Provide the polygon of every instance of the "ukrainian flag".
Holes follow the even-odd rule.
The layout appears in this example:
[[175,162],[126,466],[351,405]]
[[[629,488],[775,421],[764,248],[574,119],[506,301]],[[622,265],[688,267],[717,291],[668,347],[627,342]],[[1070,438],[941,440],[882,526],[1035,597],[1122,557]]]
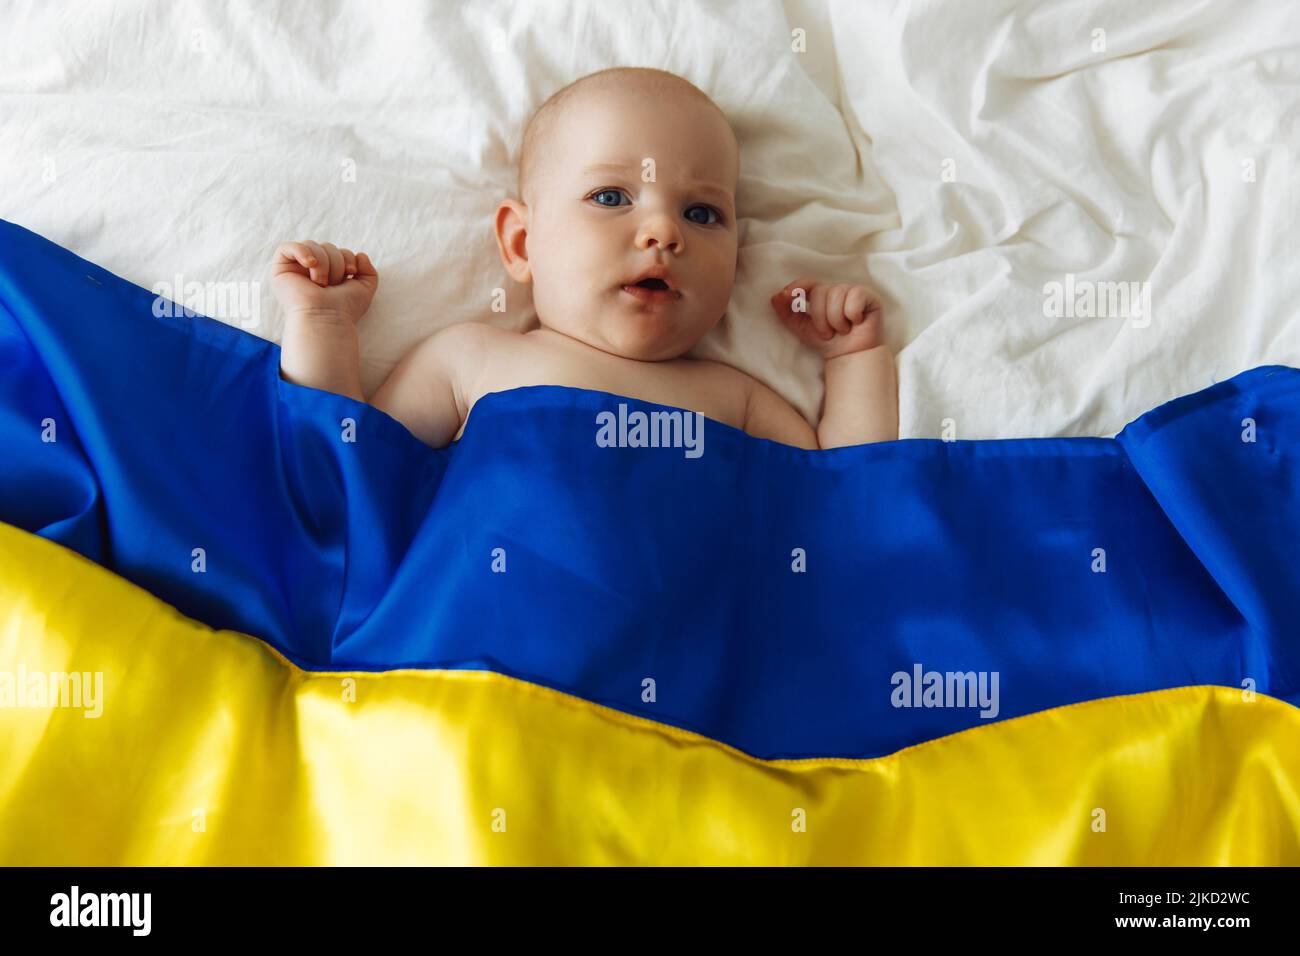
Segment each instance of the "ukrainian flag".
[[817,452],[778,445],[705,420],[702,453],[596,440],[609,414],[670,415],[671,408],[563,386],[516,389],[481,399],[457,444],[430,450],[376,408],[279,379],[279,347],[244,331],[158,305],[153,295],[16,226],[0,227],[0,864],[1296,864],[1300,858],[1300,626],[1295,544],[1300,527],[1300,370],[1264,365],[1149,411],[1113,439],[911,440]]

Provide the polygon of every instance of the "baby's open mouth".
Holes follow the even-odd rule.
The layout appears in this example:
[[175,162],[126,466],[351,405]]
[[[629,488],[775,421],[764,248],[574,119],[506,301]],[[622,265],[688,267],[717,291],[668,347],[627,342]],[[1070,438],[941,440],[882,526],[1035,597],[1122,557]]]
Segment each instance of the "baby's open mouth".
[[678,292],[670,287],[663,279],[645,279],[636,283],[622,286],[623,291],[644,303],[650,304],[674,302],[681,296]]
[[647,276],[633,283],[625,284],[621,287],[623,291],[642,302],[651,303],[671,302],[680,298],[680,294],[666,278]]

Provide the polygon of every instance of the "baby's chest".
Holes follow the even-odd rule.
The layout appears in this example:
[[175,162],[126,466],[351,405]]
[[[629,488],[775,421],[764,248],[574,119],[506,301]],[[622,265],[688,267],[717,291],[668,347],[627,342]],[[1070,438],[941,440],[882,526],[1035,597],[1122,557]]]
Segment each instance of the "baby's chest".
[[571,356],[550,354],[539,350],[522,361],[508,359],[487,365],[467,396],[471,406],[484,394],[535,385],[555,385],[604,392],[668,406],[684,408],[739,428],[744,424],[744,388],[737,382],[739,375],[728,375],[705,364],[671,362],[658,363],[621,361],[608,363],[580,361]]

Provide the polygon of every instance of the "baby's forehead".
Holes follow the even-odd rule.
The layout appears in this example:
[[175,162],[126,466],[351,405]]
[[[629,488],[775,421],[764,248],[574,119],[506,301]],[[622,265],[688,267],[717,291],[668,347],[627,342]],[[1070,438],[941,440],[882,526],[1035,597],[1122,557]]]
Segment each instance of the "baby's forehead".
[[561,119],[556,131],[560,146],[553,155],[558,167],[573,176],[592,171],[624,171],[640,175],[649,166],[668,166],[667,172],[686,178],[710,180],[729,190],[734,189],[738,150],[735,135],[722,112],[709,101],[679,93],[649,99],[639,91],[613,88],[592,90],[585,101],[574,101]]
[[657,71],[610,71],[582,80],[552,97],[534,116],[525,131],[520,164],[520,191],[526,202],[529,189],[567,190],[592,167],[637,166],[627,173],[643,176],[647,160],[655,165],[654,173],[675,181],[708,181],[733,198],[739,175],[739,144],[727,118],[707,94],[685,81]]

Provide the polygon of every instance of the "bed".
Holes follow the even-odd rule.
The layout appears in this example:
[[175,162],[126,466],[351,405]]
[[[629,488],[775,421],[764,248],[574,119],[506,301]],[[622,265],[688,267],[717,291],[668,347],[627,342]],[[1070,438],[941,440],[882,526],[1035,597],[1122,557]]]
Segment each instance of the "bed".
[[[282,329],[263,271],[281,239],[312,237],[367,250],[381,271],[380,293],[361,327],[364,385],[371,392],[413,343],[452,322],[483,321],[523,330],[535,322],[525,288],[508,284],[488,227],[497,201],[512,192],[519,134],[532,108],[575,77],[612,65],[655,65],[692,79],[728,113],[741,143],[741,265],[728,317],[696,351],[753,373],[813,419],[822,397],[818,365],[769,312],[768,296],[798,274],[869,283],[885,298],[887,339],[898,355],[901,438],[974,441],[1071,438],[1071,454],[1109,437],[1174,398],[1241,410],[1294,410],[1294,387],[1254,402],[1300,363],[1297,154],[1300,137],[1300,26],[1285,4],[774,3],[280,4],[273,13],[246,6],[114,4],[72,17],[32,3],[0,40],[1,216],[82,257],[76,261],[5,228],[5,249],[140,305],[116,277],[178,301],[189,284],[259,283],[252,298],[198,309],[239,332],[195,334],[266,368]],[[1142,700],[1081,693],[1004,722],[1002,735],[926,732],[871,751],[764,746],[721,732],[738,703],[718,704],[714,721],[647,726],[645,715],[504,666],[410,675],[392,657],[347,658],[369,666],[312,676],[324,658],[252,625],[296,618],[268,597],[254,614],[130,560],[120,525],[89,522],[74,533],[9,497],[2,537],[10,633],[46,635],[32,652],[49,672],[68,670],[113,605],[150,624],[145,632],[114,624],[115,667],[131,667],[130,647],[152,647],[159,665],[141,677],[157,722],[167,686],[182,688],[194,708],[105,805],[134,818],[111,833],[90,817],[55,846],[30,825],[48,794],[68,792],[69,753],[95,754],[80,725],[27,723],[7,766],[5,863],[523,862],[972,863],[1292,862],[1300,860],[1293,658],[1277,651],[1293,611],[1231,568],[1283,567],[1284,540],[1223,570],[1223,539],[1179,541],[1178,478],[1198,466],[1184,438],[1177,470],[1130,460],[1152,495],[1142,515],[1167,515],[1171,560],[1204,559],[1217,608],[1250,640],[1219,669],[1141,684]],[[562,828],[509,843],[502,803],[518,807],[544,776],[550,801],[585,793]],[[676,786],[703,779],[735,829],[695,816],[677,843],[661,840]],[[1225,770],[1191,810],[1177,793],[1116,784],[1143,766],[1155,781],[1174,778],[1213,753]],[[174,385],[225,429],[225,365],[198,364]],[[1157,814],[1163,826],[1092,843],[1100,792],[1116,806]],[[853,839],[785,843],[800,812],[850,827],[864,805],[880,811]],[[1025,788],[1067,739],[1094,761],[1083,786],[1068,774]],[[925,794],[960,792],[994,760],[1016,770],[959,812]],[[366,741],[406,736],[420,756],[396,783]],[[301,813],[288,823],[239,801],[234,789],[251,775],[258,798],[287,792]],[[334,682],[349,679],[388,700],[362,717],[340,706]],[[505,735],[486,757],[471,748],[495,727],[553,729],[544,747]],[[1285,518],[1299,514],[1292,471],[1264,469]],[[107,440],[67,472],[106,489]],[[2,291],[14,317],[40,297],[11,266]],[[586,793],[583,753],[600,754],[617,785]],[[342,398],[300,389],[289,406],[346,415]],[[441,785],[455,805],[430,818],[413,795]],[[112,752],[125,752],[139,724],[99,724]],[[406,716],[416,698],[441,716],[419,740]],[[1254,711],[1239,678],[1273,661]],[[46,367],[59,364],[58,332],[42,342],[20,321]],[[1013,815],[989,829],[980,809],[1018,802]],[[81,582],[47,609],[43,581]],[[1053,830],[1066,803],[1083,827],[1068,838]],[[374,426],[407,456],[418,454],[391,422]],[[229,483],[267,502],[285,489],[247,484]],[[674,776],[647,783],[643,768],[672,761]],[[1159,760],[1128,744],[1162,734]],[[175,828],[224,838],[178,844]],[[152,818],[130,810],[147,783]],[[1222,819],[1226,799],[1252,841]],[[507,288],[507,312],[491,311],[494,288]],[[296,758],[289,770],[270,767],[269,753]],[[847,448],[834,462],[867,461]]]

